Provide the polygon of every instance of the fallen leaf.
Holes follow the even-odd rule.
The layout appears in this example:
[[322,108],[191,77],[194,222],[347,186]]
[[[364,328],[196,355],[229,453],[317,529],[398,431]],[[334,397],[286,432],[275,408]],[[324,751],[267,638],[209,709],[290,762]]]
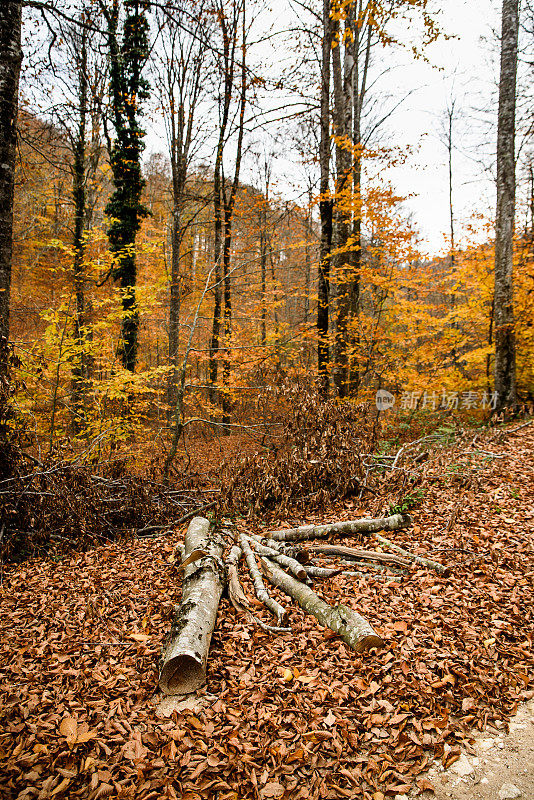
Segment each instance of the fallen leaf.
[[59,728],[60,732],[66,739],[69,746],[73,746],[75,744],[77,735],[77,720],[70,716],[66,716],[68,717],[64,717],[60,724]]
[[276,798],[280,797],[284,794],[285,790],[284,786],[277,782],[268,782],[260,791],[261,797],[270,798]]
[[65,791],[65,789],[69,786],[71,782],[71,778],[64,778],[56,788],[51,792],[51,796],[54,796],[61,793]]

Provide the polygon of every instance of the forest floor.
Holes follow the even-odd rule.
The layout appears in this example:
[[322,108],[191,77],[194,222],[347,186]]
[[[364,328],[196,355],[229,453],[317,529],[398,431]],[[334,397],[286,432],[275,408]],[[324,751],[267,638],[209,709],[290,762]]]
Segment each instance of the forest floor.
[[[478,434],[476,446],[449,447],[430,457],[411,528],[391,534],[398,543],[454,567],[449,578],[415,567],[405,577],[386,582],[379,574],[357,579],[342,574],[315,587],[330,602],[342,601],[364,614],[387,643],[384,649],[359,655],[297,608],[290,607],[291,633],[270,634],[239,616],[225,598],[221,604],[209,657],[207,686],[187,707],[164,716],[157,691],[159,652],[181,589],[172,554],[186,527],[153,538],[116,542],[83,552],[5,567],[0,597],[0,677],[0,795],[3,800],[61,798],[169,798],[229,800],[244,798],[360,798],[374,800],[414,794],[461,800],[499,800],[505,783],[513,784],[526,800],[534,798],[533,776],[523,772],[532,742],[534,554],[534,429],[533,425],[514,431],[494,428]],[[378,511],[373,504],[344,503],[301,519],[274,520],[269,526],[353,518]],[[359,535],[343,542],[375,547],[371,539]],[[507,728],[520,707],[525,728]],[[505,764],[507,749],[520,751]],[[235,524],[246,530],[244,518]]]

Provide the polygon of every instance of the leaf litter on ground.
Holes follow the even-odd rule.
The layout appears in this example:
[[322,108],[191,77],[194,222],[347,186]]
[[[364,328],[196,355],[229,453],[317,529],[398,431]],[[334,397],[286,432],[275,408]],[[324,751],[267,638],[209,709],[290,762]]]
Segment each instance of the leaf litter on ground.
[[[358,655],[276,591],[272,593],[289,607],[292,632],[273,636],[239,616],[226,600],[222,601],[210,652],[207,691],[217,698],[197,708],[158,719],[154,701],[160,648],[179,595],[180,578],[169,560],[180,532],[158,539],[114,543],[55,561],[34,560],[6,569],[1,597],[2,630],[0,772],[2,798],[158,798],[237,800],[244,798],[387,798],[413,789],[432,791],[424,772],[435,758],[450,767],[472,739],[472,730],[506,723],[523,697],[532,695],[534,472],[534,432],[529,427],[505,438],[493,431],[480,435],[479,446],[503,458],[481,456],[474,448],[441,450],[418,471],[418,486],[425,488],[411,528],[395,532],[394,539],[402,546],[453,566],[450,577],[413,566],[406,577],[387,582],[374,575],[359,579],[341,574],[315,585],[318,593],[331,603],[343,602],[364,614],[387,642],[384,650]],[[357,510],[373,515],[385,511],[385,498],[399,493],[398,476],[384,476],[381,496]],[[354,504],[346,502],[297,523],[354,517]],[[367,536],[343,540],[348,545],[377,547]],[[279,519],[273,528],[296,521]]]

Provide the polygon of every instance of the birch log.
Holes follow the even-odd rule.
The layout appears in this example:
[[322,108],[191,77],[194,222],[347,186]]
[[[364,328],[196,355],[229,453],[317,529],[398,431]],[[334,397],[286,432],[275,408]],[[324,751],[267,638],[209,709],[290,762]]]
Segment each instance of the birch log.
[[332,535],[339,534],[348,536],[358,533],[367,533],[385,530],[392,530],[405,527],[411,523],[409,515],[397,514],[382,518],[366,518],[320,525],[308,525],[295,528],[274,531],[269,534],[270,538],[276,541],[304,541],[317,538],[326,538]]
[[263,544],[289,556],[302,564],[306,564],[310,559],[310,555],[307,548],[300,545],[291,545],[271,538],[267,538],[256,536],[252,536],[255,540],[259,541]]
[[306,572],[303,566],[298,561],[275,548],[263,544],[254,537],[250,535],[249,539],[254,549],[259,555],[267,557],[276,562],[295,576],[299,580],[305,580],[306,576]]
[[190,694],[205,682],[209,647],[225,579],[222,558],[224,544],[220,538],[210,533],[210,523],[206,518],[196,517],[191,521],[185,537],[185,560],[195,550],[205,551],[206,555],[184,567],[184,573],[182,601],[176,612],[162,652],[159,685],[162,691],[167,695]]
[[244,534],[240,534],[239,541],[246,561],[257,598],[276,616],[279,625],[283,625],[287,617],[287,610],[269,595],[262,579],[256,559],[248,539]]
[[233,606],[237,611],[241,611],[252,618],[252,613],[240,581],[238,571],[238,564],[242,554],[242,549],[235,544],[231,549],[226,562],[228,582],[228,593],[230,601]]
[[384,645],[383,640],[375,632],[367,620],[356,612],[341,604],[333,607],[317,596],[310,587],[302,583],[286,572],[273,562],[266,558],[262,558],[261,562],[268,580],[291,597],[307,612],[313,615],[321,624],[337,633],[349,646],[357,652],[361,652],[372,647],[379,647]]
[[406,558],[423,566],[434,569],[437,572],[444,575],[445,577],[449,575],[451,571],[450,567],[447,567],[435,561],[413,554],[406,550],[377,533],[374,533],[375,537],[385,546],[396,551]]

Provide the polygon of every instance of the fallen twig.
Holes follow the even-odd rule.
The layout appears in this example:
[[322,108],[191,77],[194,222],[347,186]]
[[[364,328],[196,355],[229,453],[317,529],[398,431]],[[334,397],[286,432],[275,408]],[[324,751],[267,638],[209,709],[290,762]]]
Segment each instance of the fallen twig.
[[423,566],[432,568],[437,572],[445,576],[449,575],[451,571],[450,567],[446,567],[443,565],[430,559],[415,555],[404,549],[377,533],[373,535],[384,545],[400,553],[407,558]]

